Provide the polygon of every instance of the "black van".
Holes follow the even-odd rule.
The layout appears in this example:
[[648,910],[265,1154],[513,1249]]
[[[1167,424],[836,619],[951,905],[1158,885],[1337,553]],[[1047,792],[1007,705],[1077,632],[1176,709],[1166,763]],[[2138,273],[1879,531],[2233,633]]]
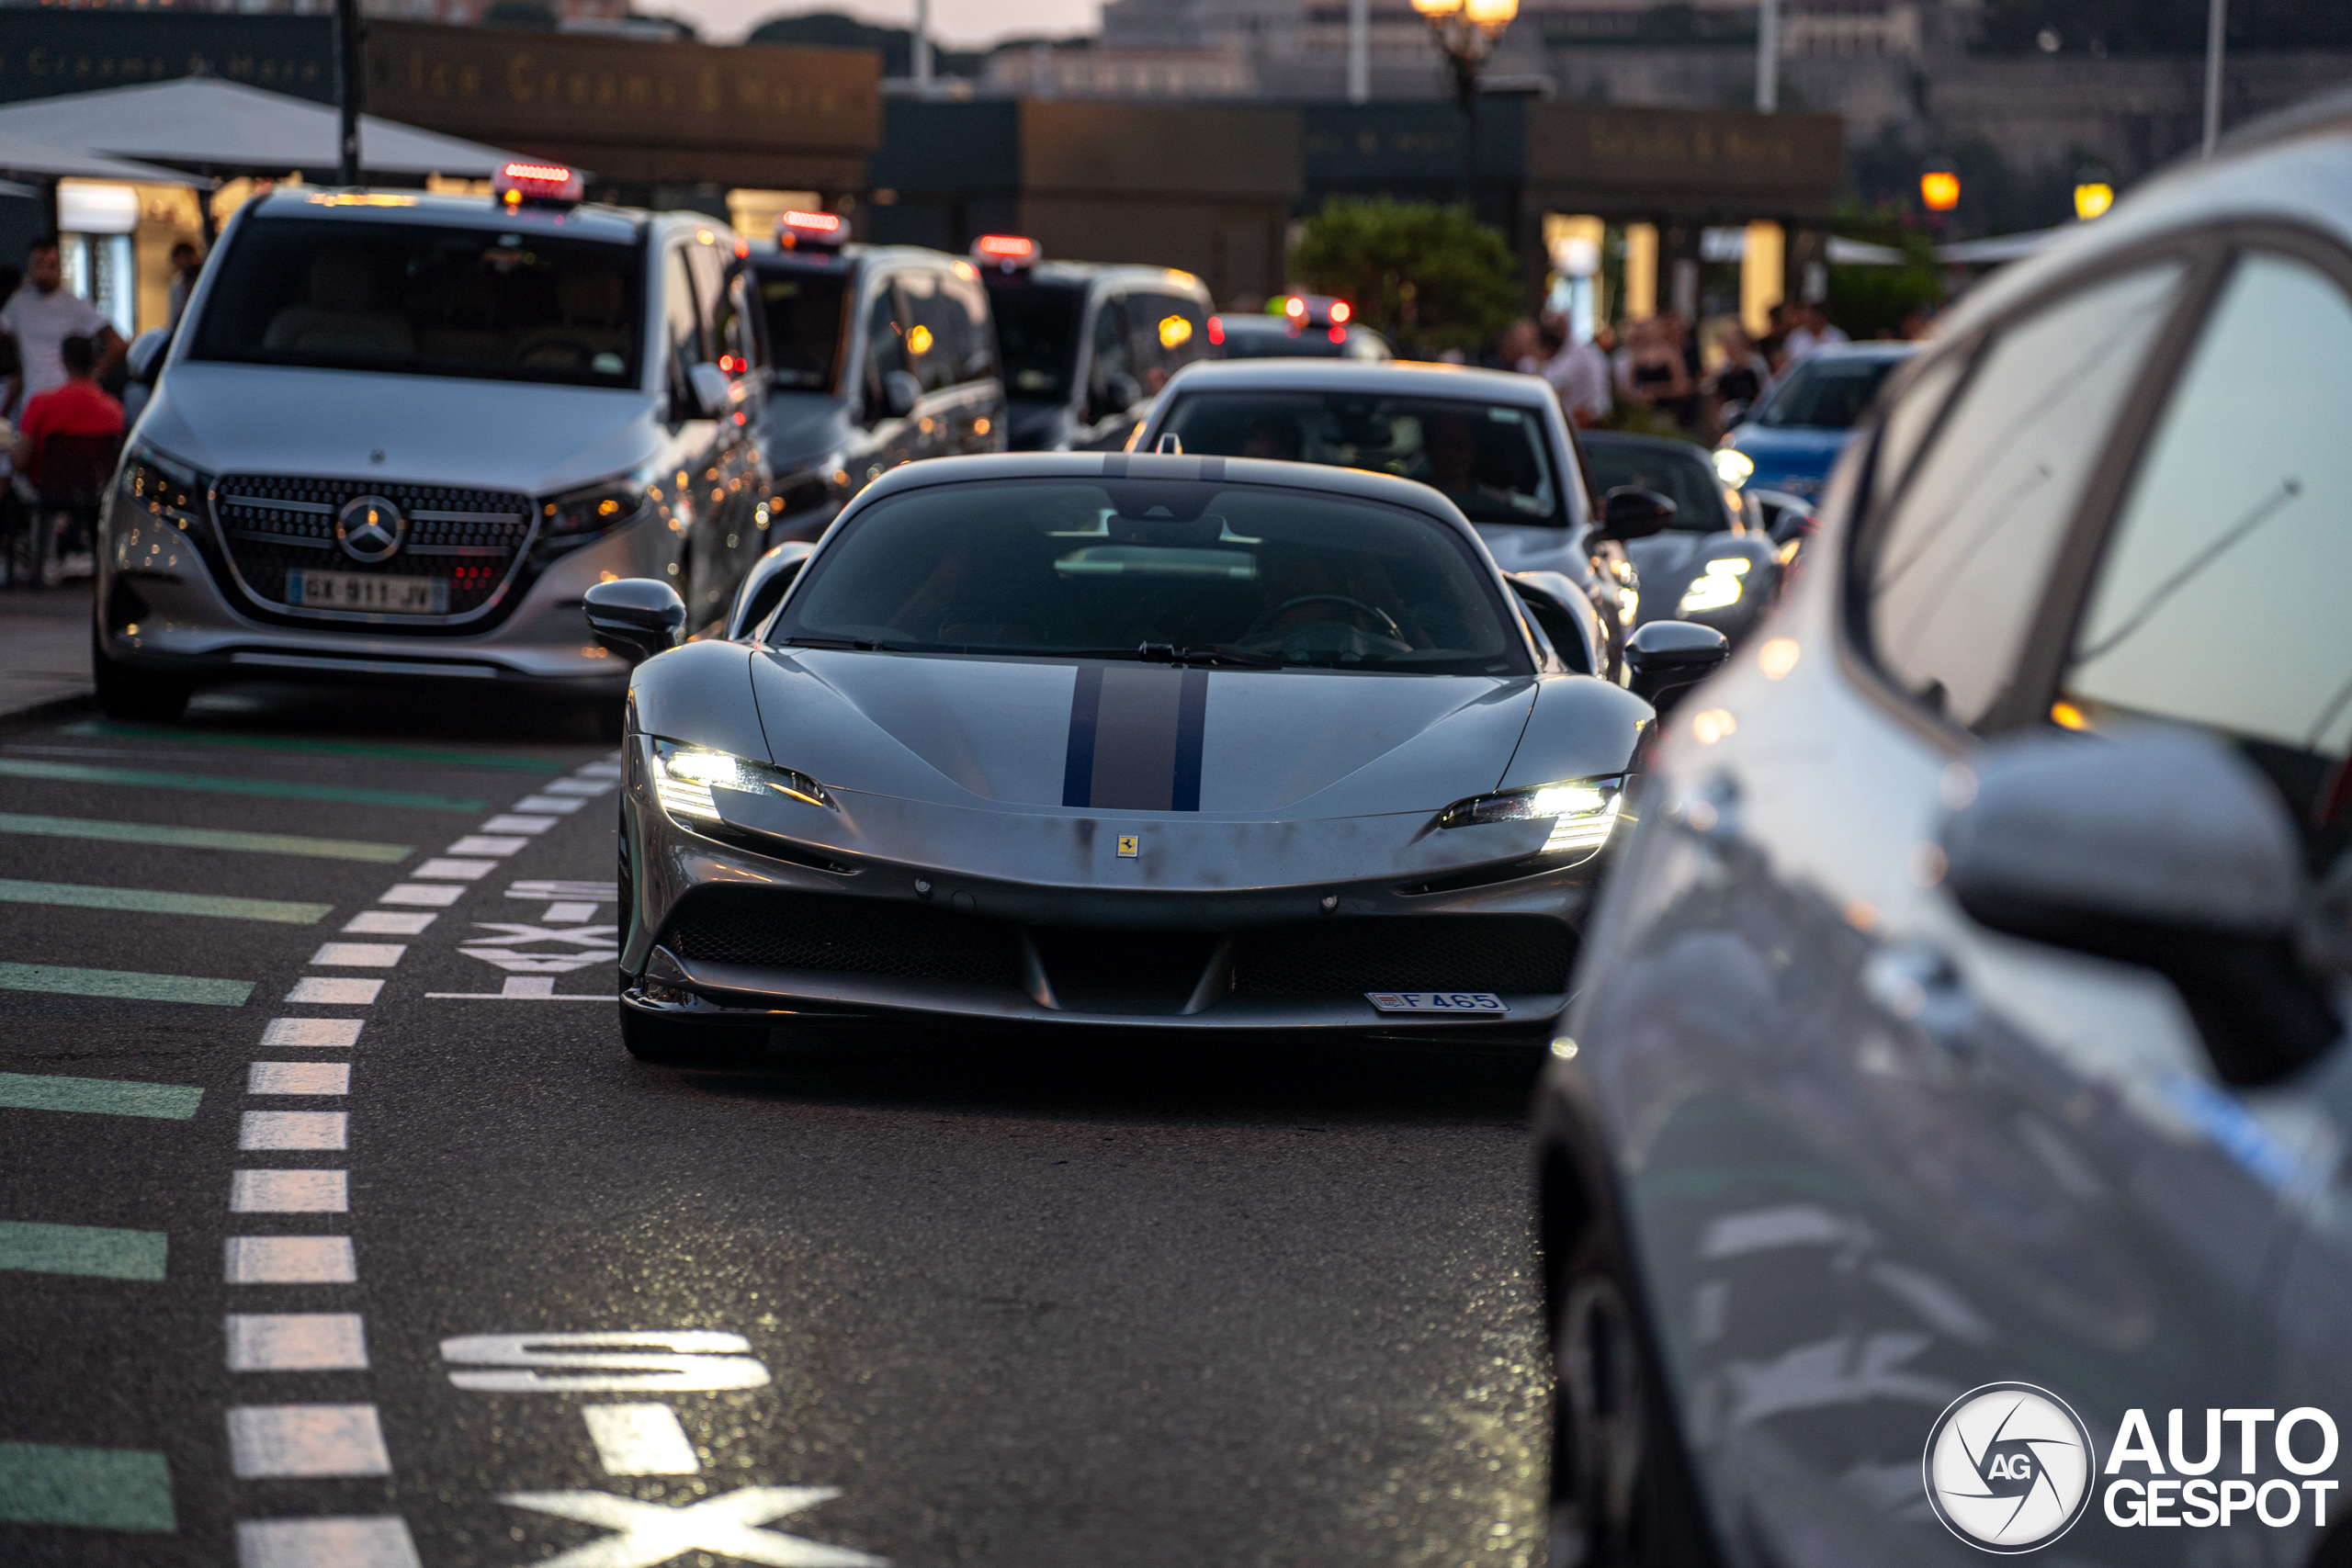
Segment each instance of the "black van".
[[767,544],[818,537],[850,495],[892,467],[925,457],[1006,450],[1008,417],[989,299],[974,263],[926,249],[844,243],[848,225],[834,213],[786,211],[779,220],[775,247],[752,251],[751,263],[770,369],[762,440],[775,481],[763,526]]
[[1148,266],[1045,262],[1034,238],[989,234],[974,243],[973,254],[986,281],[1004,358],[1004,379],[1011,397],[1011,446],[1016,450],[1106,450],[1121,448],[1148,416],[1159,390],[1180,367],[1210,355],[1208,323],[1214,306],[1205,287],[1188,272]]

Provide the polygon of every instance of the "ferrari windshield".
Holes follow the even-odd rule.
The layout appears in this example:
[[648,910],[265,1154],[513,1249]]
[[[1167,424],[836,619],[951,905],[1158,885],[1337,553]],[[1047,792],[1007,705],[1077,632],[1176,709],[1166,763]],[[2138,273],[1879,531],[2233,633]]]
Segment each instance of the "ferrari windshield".
[[1192,480],[989,480],[917,491],[881,501],[853,517],[816,557],[767,641],[912,652],[1138,659],[1248,668],[1299,666],[1419,673],[1526,674],[1530,657],[1488,570],[1457,532],[1431,517],[1354,497]]
[[1179,436],[1185,453],[1297,460],[1389,473],[1423,481],[1448,496],[1472,523],[1563,524],[1566,521],[1540,418],[1533,408],[1464,399],[1387,396],[1353,391],[1236,391],[1192,392],[1177,400],[1159,433]]

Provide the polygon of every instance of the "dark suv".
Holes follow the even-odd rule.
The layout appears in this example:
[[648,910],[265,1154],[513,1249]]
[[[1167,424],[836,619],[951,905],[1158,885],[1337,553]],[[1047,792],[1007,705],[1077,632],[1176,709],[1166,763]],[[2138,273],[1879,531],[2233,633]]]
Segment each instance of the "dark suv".
[[1204,287],[1189,273],[1148,266],[1043,262],[1034,239],[990,234],[975,243],[973,256],[981,265],[1001,335],[1012,414],[1012,448],[1018,450],[1109,450],[1121,448],[1148,417],[1159,392],[1177,369],[1209,355],[1211,299]]
[[842,243],[847,225],[836,214],[787,212],[779,220],[775,245],[750,254],[771,371],[763,440],[775,481],[763,529],[769,544],[818,537],[849,496],[893,466],[925,457],[1005,450],[1008,421],[989,300],[973,264],[932,250]]

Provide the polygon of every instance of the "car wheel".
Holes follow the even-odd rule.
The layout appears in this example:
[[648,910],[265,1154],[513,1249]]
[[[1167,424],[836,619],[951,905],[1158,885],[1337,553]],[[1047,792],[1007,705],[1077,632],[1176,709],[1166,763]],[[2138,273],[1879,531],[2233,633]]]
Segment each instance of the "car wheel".
[[92,661],[96,702],[102,712],[114,718],[154,722],[169,722],[179,718],[193,694],[189,683],[136,671],[108,657],[93,628]]
[[1551,1568],[1694,1568],[1715,1562],[1708,1530],[1654,1371],[1650,1348],[1614,1229],[1604,1221],[1588,1227],[1563,1274],[1554,1340],[1556,1374],[1548,1562]]
[[689,1022],[639,1011],[623,1003],[619,1008],[622,1040],[628,1053],[639,1061],[665,1066],[738,1066],[759,1057],[766,1043],[766,1030],[741,1026]]

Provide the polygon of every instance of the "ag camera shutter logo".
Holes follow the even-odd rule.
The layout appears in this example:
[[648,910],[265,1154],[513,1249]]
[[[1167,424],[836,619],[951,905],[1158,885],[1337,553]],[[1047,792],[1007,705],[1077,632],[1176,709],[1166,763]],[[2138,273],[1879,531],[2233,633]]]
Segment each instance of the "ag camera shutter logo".
[[2067,1404],[2045,1389],[2021,1382],[1997,1382],[1970,1390],[1946,1409],[1930,1429],[1922,1463],[1926,1491],[1937,1517],[1962,1541],[1988,1552],[2018,1555],[2054,1543],[2079,1521],[2091,1501],[2097,1456],[2088,1430]]

